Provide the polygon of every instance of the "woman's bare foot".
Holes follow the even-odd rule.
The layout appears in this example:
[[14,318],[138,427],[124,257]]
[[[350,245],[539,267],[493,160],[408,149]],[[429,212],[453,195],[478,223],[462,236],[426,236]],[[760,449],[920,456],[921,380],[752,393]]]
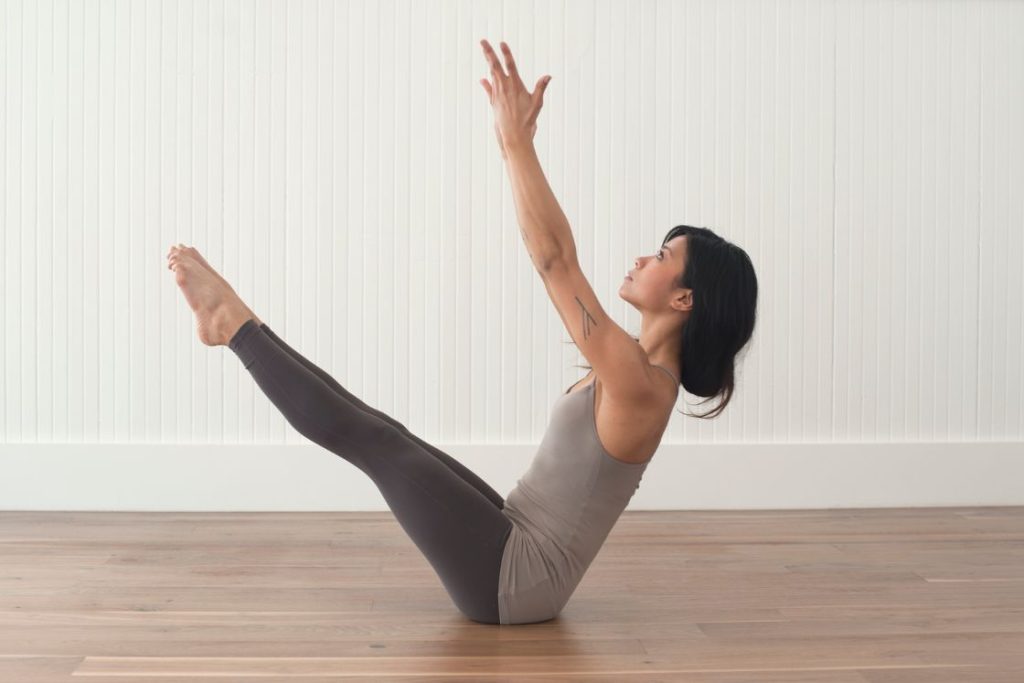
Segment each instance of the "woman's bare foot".
[[[167,256],[169,260],[174,253],[182,251],[190,255],[195,259],[205,268],[215,275],[223,284],[233,291],[233,287],[216,271],[194,247],[186,247],[182,242],[171,247]],[[253,314],[253,316],[256,320],[257,324],[262,324],[262,320]]]
[[209,346],[226,345],[242,325],[248,320],[256,317],[226,282],[207,265],[203,266],[190,249],[173,248],[168,256],[168,268],[175,272],[176,280],[196,318],[197,333],[201,342]]
[[[213,268],[199,252],[195,247],[186,247],[179,242],[176,246],[172,247],[170,251],[167,255],[168,259],[176,251],[182,251],[199,261],[202,266],[217,276],[217,279],[233,292],[234,288],[225,280],[222,275]],[[256,318],[256,325],[263,325],[263,321],[253,313],[252,316]]]

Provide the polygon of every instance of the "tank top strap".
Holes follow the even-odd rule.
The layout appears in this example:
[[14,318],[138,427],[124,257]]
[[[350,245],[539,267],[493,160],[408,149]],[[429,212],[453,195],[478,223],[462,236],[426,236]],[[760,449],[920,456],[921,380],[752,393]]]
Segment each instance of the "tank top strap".
[[673,373],[663,366],[659,364],[652,364],[660,368],[663,370],[673,378],[677,385],[679,384],[679,380]]

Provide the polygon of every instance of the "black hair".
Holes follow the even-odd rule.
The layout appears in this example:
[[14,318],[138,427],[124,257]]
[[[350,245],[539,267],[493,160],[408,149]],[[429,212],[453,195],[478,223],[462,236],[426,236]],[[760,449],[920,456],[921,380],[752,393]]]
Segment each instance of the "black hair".
[[[703,419],[718,417],[729,403],[735,391],[735,369],[737,356],[750,340],[755,327],[758,289],[757,279],[751,260],[745,251],[706,228],[678,224],[669,231],[663,241],[663,245],[678,236],[687,236],[687,259],[674,286],[692,290],[693,306],[689,319],[682,329],[681,368],[681,384],[688,393],[708,399],[699,403],[706,403],[716,396],[722,396],[721,401],[715,409],[700,415],[689,413],[683,414]],[[589,365],[575,366],[593,369]]]

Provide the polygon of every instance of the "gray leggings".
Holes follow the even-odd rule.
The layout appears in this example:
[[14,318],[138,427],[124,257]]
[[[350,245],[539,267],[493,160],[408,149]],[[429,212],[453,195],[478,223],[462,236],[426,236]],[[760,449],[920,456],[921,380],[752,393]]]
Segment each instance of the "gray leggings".
[[376,484],[402,528],[428,560],[457,608],[473,622],[499,624],[497,596],[500,565],[504,547],[511,530],[511,521],[503,514],[504,499],[473,472],[447,454],[411,434],[402,423],[360,401],[326,373],[282,341],[266,325],[249,318],[233,336],[228,346],[241,360],[262,391],[300,434],[358,467]]

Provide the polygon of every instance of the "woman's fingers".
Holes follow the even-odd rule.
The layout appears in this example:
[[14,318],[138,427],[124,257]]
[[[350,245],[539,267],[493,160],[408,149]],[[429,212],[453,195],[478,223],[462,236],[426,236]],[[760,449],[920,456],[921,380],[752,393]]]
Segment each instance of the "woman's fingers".
[[533,125],[543,105],[544,95],[547,85],[551,78],[550,76],[544,76],[538,80],[534,91],[532,94],[533,103],[527,121]]
[[543,103],[545,91],[551,76],[544,76],[539,79],[533,92],[528,91],[520,76],[516,62],[511,50],[506,42],[500,41],[500,48],[505,60],[507,74],[490,44],[484,39],[479,42],[490,65],[493,82],[483,79],[479,80],[496,111],[496,133],[504,155],[503,131],[510,135],[518,136],[527,132],[532,138],[536,131],[536,120]]
[[504,71],[498,58],[493,49],[487,41],[486,39],[482,39],[481,42],[485,57],[488,61],[491,67],[492,74],[497,82],[499,78],[504,79],[508,78]]
[[504,55],[507,69],[508,69],[509,77],[521,82],[517,69],[517,67],[509,47],[503,40],[500,44],[500,46]]
[[538,81],[534,91],[534,97],[537,99],[538,103],[542,105],[546,89],[551,79],[550,75],[541,78]]

